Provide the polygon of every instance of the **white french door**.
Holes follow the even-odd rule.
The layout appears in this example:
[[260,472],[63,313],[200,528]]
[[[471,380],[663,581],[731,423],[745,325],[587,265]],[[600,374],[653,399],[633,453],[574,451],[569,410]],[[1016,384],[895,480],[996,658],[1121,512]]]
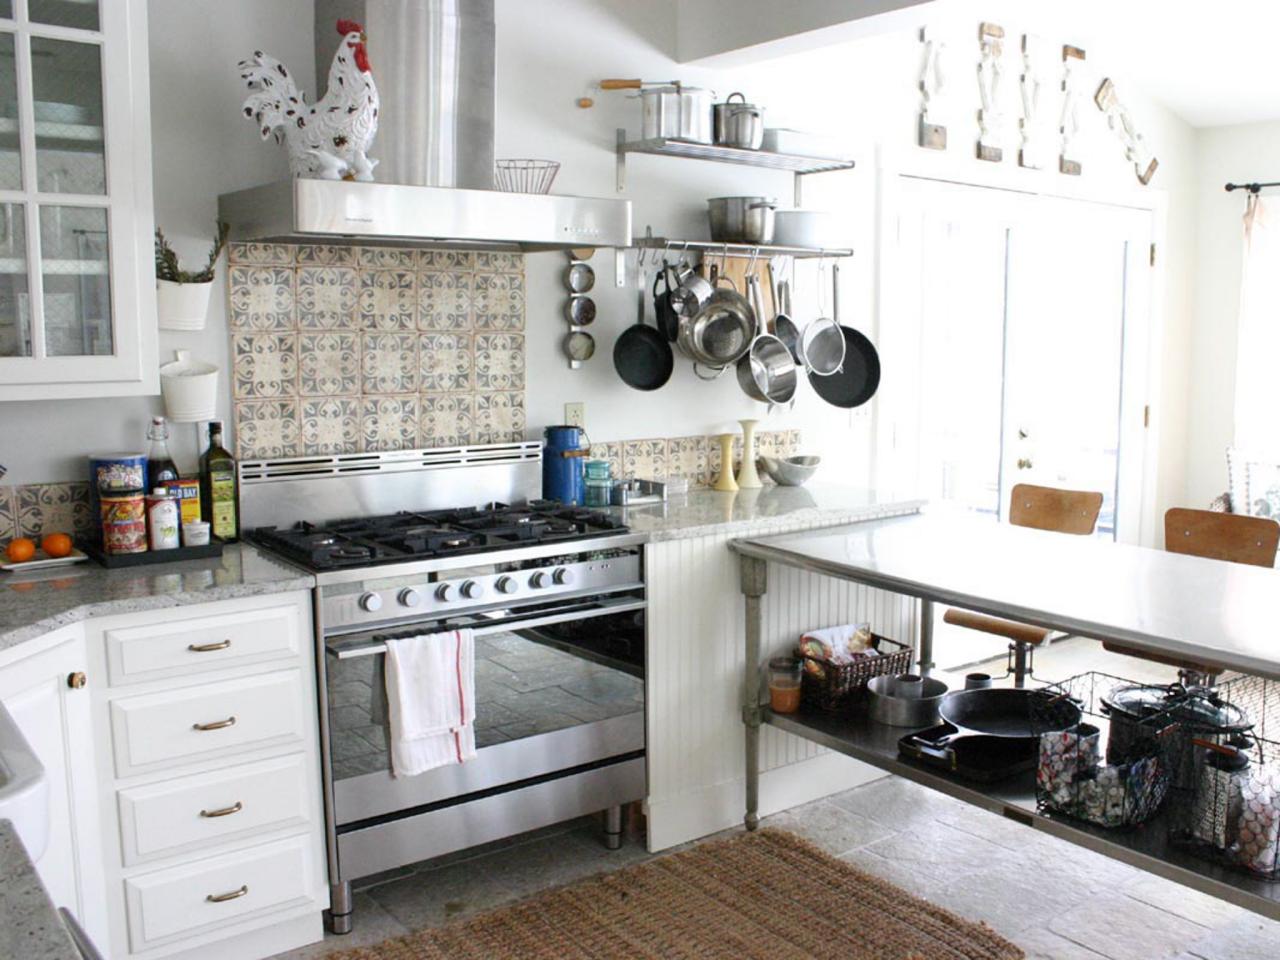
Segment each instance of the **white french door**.
[[899,185],[896,222],[889,238],[881,345],[900,377],[890,403],[880,402],[890,421],[889,478],[929,499],[947,499],[1003,520],[1012,487],[1020,482],[1099,491],[1105,496],[1098,534],[1134,543],[1140,539],[1145,461],[1152,213],[1146,210],[904,177]]

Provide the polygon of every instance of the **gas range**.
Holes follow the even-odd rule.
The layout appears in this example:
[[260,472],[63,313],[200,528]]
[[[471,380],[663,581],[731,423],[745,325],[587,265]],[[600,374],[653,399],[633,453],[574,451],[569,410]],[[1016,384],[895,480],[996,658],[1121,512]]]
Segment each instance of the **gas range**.
[[[644,539],[608,513],[540,501],[541,443],[506,444],[240,463],[242,525],[250,542],[315,575],[314,620],[332,929],[340,933],[352,928],[351,880],[603,809],[609,844],[620,842],[622,808],[645,795],[645,616]],[[385,666],[388,640],[466,628],[474,637],[476,758],[412,777],[390,775]]]

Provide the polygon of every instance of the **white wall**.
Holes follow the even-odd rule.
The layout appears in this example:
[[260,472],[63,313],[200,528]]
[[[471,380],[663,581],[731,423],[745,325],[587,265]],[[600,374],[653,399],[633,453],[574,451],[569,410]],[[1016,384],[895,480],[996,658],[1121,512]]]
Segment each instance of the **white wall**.
[[[876,335],[877,159],[892,167],[902,158],[931,161],[938,176],[996,176],[1008,185],[1055,185],[1069,180],[1052,171],[1023,171],[1010,162],[995,166],[972,159],[977,97],[966,62],[976,58],[976,12],[951,4],[957,14],[933,22],[948,31],[958,55],[956,117],[951,128],[952,149],[941,155],[915,149],[918,47],[914,28],[724,71],[680,66],[670,56],[677,19],[677,0],[498,0],[497,156],[554,158],[562,163],[556,192],[601,195],[614,194],[614,129],[638,127],[639,104],[623,94],[591,91],[590,84],[607,76],[675,77],[712,87],[722,95],[740,89],[767,108],[768,124],[834,132],[846,141],[860,162],[856,171],[809,178],[805,204],[840,210],[858,254],[842,272],[844,320]],[[265,182],[285,173],[283,150],[260,140],[240,115],[235,61],[256,48],[276,53],[306,80],[311,80],[311,4],[306,0],[232,0],[197,5],[218,16],[192,17],[193,5],[150,0],[157,219],[190,257],[202,255],[219,192]],[[562,357],[562,255],[542,254],[528,257],[528,419],[531,436],[561,418],[565,401],[586,401],[588,431],[598,441],[720,431],[742,416],[764,417],[763,409],[743,396],[731,377],[706,385],[681,362],[670,385],[652,395],[630,391],[617,380],[610,359],[614,340],[635,318],[636,293],[612,288],[612,253],[602,250],[592,261],[598,272],[597,358],[582,371],[570,373]],[[1098,62],[1091,50],[1091,68],[1121,81],[1162,162],[1153,188],[1171,194],[1166,389],[1162,460],[1162,500],[1177,501],[1182,487],[1182,430],[1178,412],[1186,387],[1187,298],[1179,285],[1189,282],[1194,204],[1189,201],[1194,160],[1189,127],[1140,96],[1117,62]],[[14,483],[77,478],[88,449],[136,447],[158,399],[7,404],[0,408],[0,455]],[[790,200],[787,174],[660,157],[632,156],[626,195],[634,201],[636,226],[674,235],[705,236],[705,197],[755,192]],[[865,482],[871,473],[873,403],[853,414],[828,407],[803,386],[794,410],[774,410],[767,426],[803,428],[807,450],[825,455],[824,480]],[[1134,187],[1133,172],[1097,111],[1085,104],[1086,174],[1073,188],[1106,190]],[[190,342],[196,352],[226,366],[225,299],[221,277],[208,331],[201,335],[164,334],[163,349]],[[818,308],[813,269],[801,274],[794,311],[803,318]],[[1017,33],[1028,26],[1009,17],[1009,76],[1017,75]],[[994,17],[1024,9],[1008,0],[989,0],[981,16]],[[1048,40],[1089,45],[1089,38],[1045,29]],[[591,92],[596,107],[580,110],[574,101]],[[376,37],[370,42],[376,72]],[[1011,79],[1006,95],[1018,97]]]
[[1187,496],[1191,505],[1202,505],[1227,489],[1224,452],[1232,439],[1238,313],[1243,247],[1243,216],[1247,194],[1242,191],[1226,193],[1224,183],[1280,180],[1280,121],[1203,129],[1196,139],[1198,164],[1195,321],[1191,344],[1195,373],[1189,388]]

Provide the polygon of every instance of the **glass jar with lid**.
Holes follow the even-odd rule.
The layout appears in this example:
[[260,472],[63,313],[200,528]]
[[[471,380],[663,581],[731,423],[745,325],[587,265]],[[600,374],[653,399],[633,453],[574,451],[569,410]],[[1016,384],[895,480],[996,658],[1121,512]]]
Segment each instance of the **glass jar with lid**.
[[612,480],[610,463],[605,460],[587,460],[585,464],[585,505],[589,507],[606,507],[610,505]]

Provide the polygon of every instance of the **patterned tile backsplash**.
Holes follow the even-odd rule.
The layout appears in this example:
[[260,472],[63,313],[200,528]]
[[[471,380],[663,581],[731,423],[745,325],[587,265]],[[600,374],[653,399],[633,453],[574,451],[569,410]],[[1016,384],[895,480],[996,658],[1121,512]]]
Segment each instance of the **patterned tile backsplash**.
[[[617,441],[592,443],[591,458],[608,460],[613,477],[656,479],[668,477],[682,477],[699,484],[710,485],[718,478],[721,467],[720,444],[716,436],[687,436],[675,438]],[[800,430],[756,431],[757,454],[766,456],[781,457],[795,456],[800,450],[801,435]],[[740,435],[734,442],[735,471],[740,465],[742,445]]]
[[496,442],[525,438],[525,285],[523,256],[505,253],[409,250],[397,248],[235,243],[230,246],[228,270],[234,418],[237,455],[249,459]]
[[87,482],[58,482],[21,485],[0,485],[0,546],[16,536],[39,537],[46,533],[63,532],[80,535],[90,532],[94,526]]

